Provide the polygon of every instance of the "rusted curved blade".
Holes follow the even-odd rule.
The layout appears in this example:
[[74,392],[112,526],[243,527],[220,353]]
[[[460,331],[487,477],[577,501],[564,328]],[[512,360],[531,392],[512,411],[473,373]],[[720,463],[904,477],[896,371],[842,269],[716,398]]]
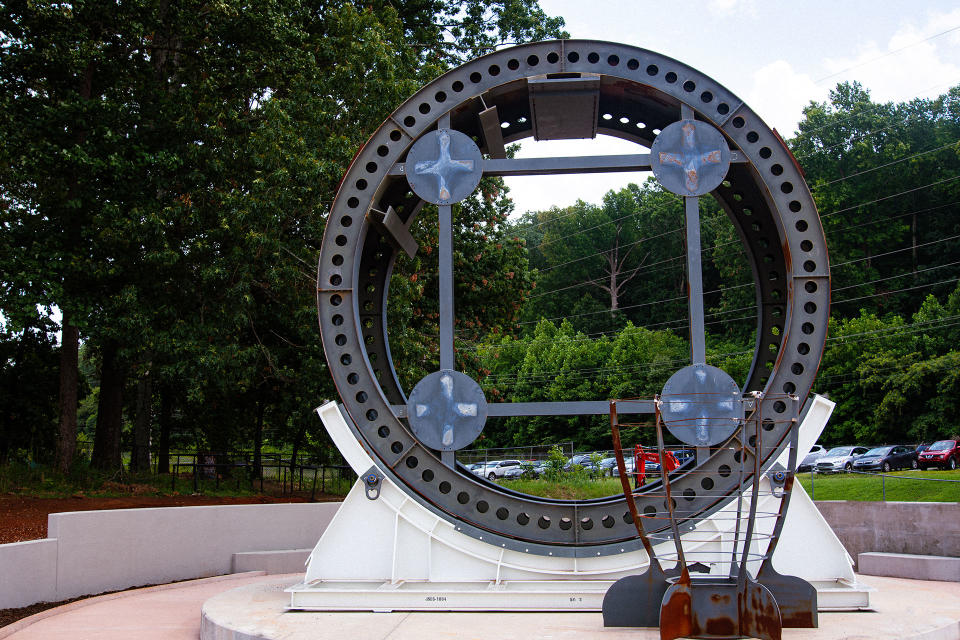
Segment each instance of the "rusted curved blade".
[[659,620],[660,634],[661,640],[673,640],[677,638],[697,637],[693,612],[692,594],[689,584],[679,583],[668,586],[661,601]]
[[781,640],[782,634],[782,626],[779,608],[774,597],[766,587],[752,580],[748,580],[743,591],[738,594],[738,607],[740,635],[763,640]]

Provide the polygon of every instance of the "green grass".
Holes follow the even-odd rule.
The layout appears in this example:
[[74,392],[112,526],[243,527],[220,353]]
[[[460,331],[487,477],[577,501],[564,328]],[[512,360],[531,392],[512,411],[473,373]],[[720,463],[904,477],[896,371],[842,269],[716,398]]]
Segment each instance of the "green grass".
[[[817,500],[881,501],[885,494],[886,501],[927,502],[960,502],[960,471],[931,471],[904,471],[888,474],[883,482],[879,476],[852,474],[816,475],[811,486],[811,473],[802,473],[797,476],[804,489]],[[619,478],[608,478],[594,479],[567,476],[558,481],[535,479],[501,480],[499,484],[512,490],[536,496],[558,499],[581,500],[622,494]],[[954,483],[907,479],[921,478],[959,481]]]
[[[890,501],[919,502],[960,502],[960,471],[915,470],[889,473],[883,481],[880,476],[853,474],[832,474],[828,475],[804,473],[797,474],[797,478],[808,494],[816,500],[878,501],[883,499],[885,487],[885,500]],[[906,478],[917,478],[953,480],[957,483],[912,480]]]
[[567,477],[559,481],[552,481],[544,479],[533,479],[501,480],[499,484],[513,490],[532,495],[556,499],[579,500],[603,497],[613,495],[622,495],[622,487],[618,478],[604,478],[596,479]]

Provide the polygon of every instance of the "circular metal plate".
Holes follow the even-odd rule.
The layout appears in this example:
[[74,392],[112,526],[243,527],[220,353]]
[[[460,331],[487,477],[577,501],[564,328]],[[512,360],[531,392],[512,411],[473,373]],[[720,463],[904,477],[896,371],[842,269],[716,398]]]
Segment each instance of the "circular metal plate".
[[664,128],[654,141],[651,150],[651,167],[655,176],[666,189],[681,196],[697,196],[706,194],[717,188],[725,179],[730,163],[730,151],[726,140],[722,133],[710,124],[693,120],[680,120]]
[[409,152],[405,163],[407,180],[413,192],[423,199],[434,204],[450,204],[461,201],[470,195],[478,185],[482,176],[482,153],[470,137],[458,131],[445,129],[440,129],[426,134],[414,143]]
[[721,369],[705,364],[687,366],[673,374],[667,382],[661,395],[661,413],[666,427],[673,435],[687,445],[704,447],[716,445],[730,437],[736,430],[743,415],[741,393],[736,382]]
[[431,448],[443,451],[451,451],[463,448],[473,442],[482,431],[487,415],[487,404],[481,387],[467,375],[453,370],[442,370],[427,375],[416,384],[407,403],[408,420],[415,435],[422,443]]

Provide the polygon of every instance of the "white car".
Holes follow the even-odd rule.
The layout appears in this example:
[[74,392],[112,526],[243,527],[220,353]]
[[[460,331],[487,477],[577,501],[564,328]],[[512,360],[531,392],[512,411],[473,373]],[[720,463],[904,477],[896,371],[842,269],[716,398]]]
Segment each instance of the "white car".
[[822,446],[818,444],[814,444],[811,448],[809,453],[798,463],[797,472],[809,471],[813,470],[817,461],[826,454],[827,450]]
[[835,473],[851,471],[853,468],[853,461],[867,452],[868,448],[860,446],[839,446],[831,449],[818,459],[815,466],[817,473]]
[[477,475],[483,476],[491,480],[495,480],[503,477],[508,469],[520,467],[522,461],[514,459],[505,460],[489,461],[484,466],[472,471]]

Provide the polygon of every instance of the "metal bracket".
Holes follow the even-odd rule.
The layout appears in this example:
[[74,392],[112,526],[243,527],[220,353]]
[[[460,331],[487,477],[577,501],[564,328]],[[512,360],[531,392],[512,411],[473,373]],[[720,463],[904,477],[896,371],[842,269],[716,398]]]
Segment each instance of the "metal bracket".
[[378,499],[380,495],[382,482],[384,477],[376,466],[373,466],[362,476],[366,498],[370,500],[374,500]]

